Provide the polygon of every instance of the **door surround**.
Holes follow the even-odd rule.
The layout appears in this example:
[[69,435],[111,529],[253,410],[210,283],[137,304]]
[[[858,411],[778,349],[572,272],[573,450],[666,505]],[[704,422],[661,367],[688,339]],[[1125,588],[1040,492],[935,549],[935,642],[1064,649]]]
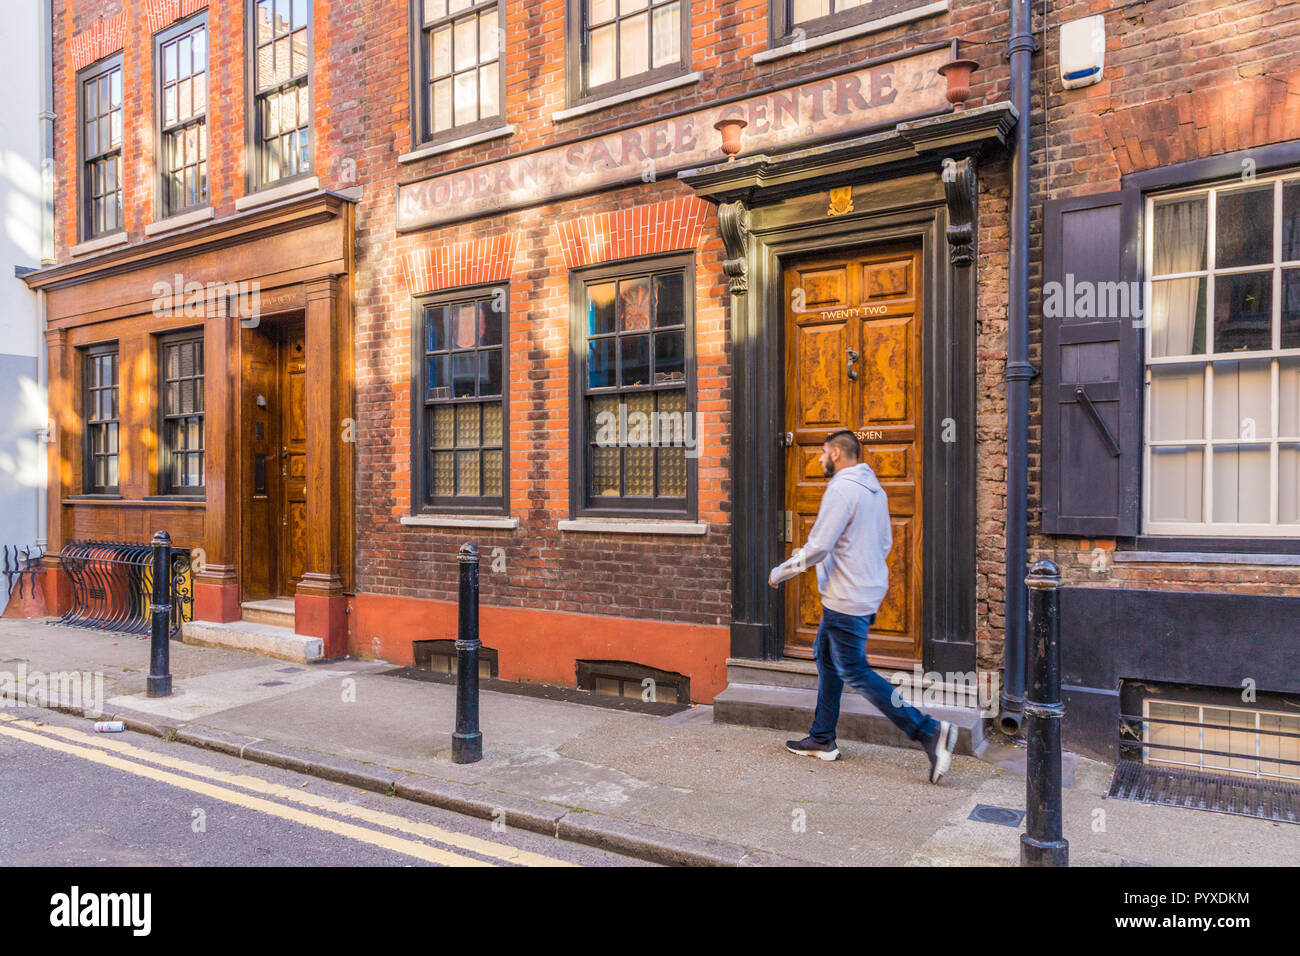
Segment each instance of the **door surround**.
[[855,214],[828,217],[826,191],[748,209],[744,267],[748,290],[732,296],[733,436],[733,583],[732,656],[773,660],[781,659],[786,595],[767,586],[767,571],[781,561],[777,525],[784,503],[784,448],[780,446],[785,413],[783,268],[797,257],[893,243],[916,242],[921,247],[922,343],[923,500],[927,511],[921,558],[923,569],[922,666],[928,670],[975,672],[976,666],[975,623],[975,267],[955,264],[957,246],[951,239],[949,201],[939,174],[921,174],[854,187]]

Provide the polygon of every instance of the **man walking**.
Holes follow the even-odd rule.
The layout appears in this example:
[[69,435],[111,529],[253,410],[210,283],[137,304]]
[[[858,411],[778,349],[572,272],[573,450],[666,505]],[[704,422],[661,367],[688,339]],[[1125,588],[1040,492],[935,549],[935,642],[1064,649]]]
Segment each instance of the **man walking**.
[[930,781],[937,784],[950,765],[958,734],[955,724],[936,720],[905,704],[894,704],[894,687],[867,664],[865,649],[869,628],[888,589],[887,556],[893,543],[886,495],[869,465],[861,462],[860,441],[852,431],[840,430],[827,437],[819,460],[828,479],[815,524],[804,547],[770,573],[769,584],[774,588],[801,573],[809,564],[815,564],[823,611],[814,647],[819,679],[817,705],[809,736],[800,741],[786,741],[789,752],[829,760],[841,759],[834,739],[844,682],[850,684],[913,740],[921,742],[930,758]]

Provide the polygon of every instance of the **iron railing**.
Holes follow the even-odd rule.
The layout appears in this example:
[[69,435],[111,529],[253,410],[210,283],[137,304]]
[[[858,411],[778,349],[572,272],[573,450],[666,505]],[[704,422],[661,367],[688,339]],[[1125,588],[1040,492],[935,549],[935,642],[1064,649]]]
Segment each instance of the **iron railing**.
[[[66,625],[146,635],[151,627],[150,608],[153,572],[151,546],[144,544],[97,541],[81,541],[65,544],[59,555],[60,564],[70,583],[72,592],[71,608],[57,622]],[[171,565],[172,605],[170,635],[177,636],[184,621],[193,620],[193,604],[189,549],[173,549]]]
[[43,572],[39,565],[42,555],[39,547],[34,551],[29,547],[20,548],[16,546],[10,547],[6,545],[2,549],[3,556],[1,572],[5,580],[6,598],[11,598],[16,592],[20,599],[34,592],[39,585],[37,575]]

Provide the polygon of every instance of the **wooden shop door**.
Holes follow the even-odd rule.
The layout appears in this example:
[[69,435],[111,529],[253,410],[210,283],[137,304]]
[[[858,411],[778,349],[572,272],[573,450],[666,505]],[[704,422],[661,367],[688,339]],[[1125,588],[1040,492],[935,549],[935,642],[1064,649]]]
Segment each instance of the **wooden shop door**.
[[243,333],[243,497],[242,588],[244,601],[291,595],[306,568],[306,492],[305,333],[301,320],[278,323],[264,323]]
[[[874,469],[888,497],[894,543],[889,556],[890,588],[870,632],[868,656],[873,667],[910,669],[921,657],[922,584],[921,565],[922,517],[921,488],[921,259],[919,245],[885,247],[793,261],[784,267],[785,355],[785,502],[781,532],[785,557],[804,544],[813,525],[827,480],[818,461],[825,438],[836,429],[851,428],[863,439],[863,459]],[[786,587],[785,656],[810,659],[821,611],[815,569],[811,568]]]

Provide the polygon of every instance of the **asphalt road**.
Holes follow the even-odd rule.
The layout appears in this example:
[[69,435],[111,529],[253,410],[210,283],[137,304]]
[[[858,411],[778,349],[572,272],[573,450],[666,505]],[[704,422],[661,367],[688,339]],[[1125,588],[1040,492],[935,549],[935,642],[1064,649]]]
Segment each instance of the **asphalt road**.
[[647,865],[635,860],[510,827],[508,822],[482,820],[134,733],[95,734],[89,721],[33,708],[0,708],[0,866],[515,866],[608,866]]

